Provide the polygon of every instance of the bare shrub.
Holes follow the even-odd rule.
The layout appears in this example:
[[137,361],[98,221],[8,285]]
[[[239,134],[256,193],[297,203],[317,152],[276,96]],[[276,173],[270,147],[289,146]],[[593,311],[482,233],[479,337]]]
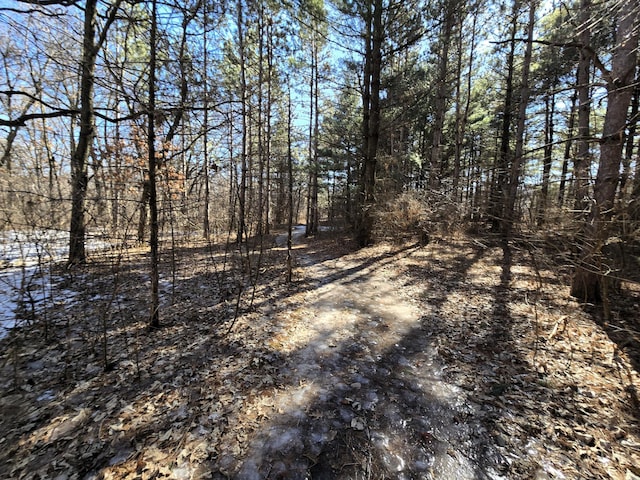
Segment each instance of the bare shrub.
[[458,206],[449,196],[437,192],[421,191],[407,191],[383,204],[378,207],[375,217],[374,232],[375,237],[382,240],[401,241],[416,237],[423,243],[428,243],[430,234],[437,233],[449,233],[457,226],[460,220],[460,214]]

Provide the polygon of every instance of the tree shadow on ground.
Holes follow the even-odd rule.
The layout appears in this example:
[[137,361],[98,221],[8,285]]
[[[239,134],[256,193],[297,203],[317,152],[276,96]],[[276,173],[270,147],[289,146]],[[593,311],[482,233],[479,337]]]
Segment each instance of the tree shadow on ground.
[[[634,380],[634,376],[626,362],[621,360],[621,354],[627,358],[636,374],[640,372],[640,267],[640,247],[631,241],[627,243],[612,243],[604,246],[598,266],[592,266],[596,270],[610,272],[602,278],[608,288],[606,301],[602,301],[596,304],[582,303],[582,309],[594,323],[598,325],[615,346],[614,361],[617,366],[617,375],[626,383],[625,394],[628,400],[629,410],[636,419],[640,421],[640,400],[638,396],[638,386]],[[563,265],[556,265],[558,269]]]
[[[29,454],[64,459],[70,472],[94,475],[109,469],[122,477],[135,473],[161,476],[160,466],[174,476],[186,472],[193,478],[299,479],[406,478],[530,478],[541,472],[539,465],[513,456],[531,446],[545,427],[520,395],[524,391],[535,397],[535,407],[551,425],[566,413],[555,412],[558,396],[568,409],[578,410],[580,405],[573,394],[546,388],[515,340],[523,327],[510,302],[523,292],[513,292],[514,266],[520,263],[509,245],[481,245],[443,240],[428,251],[415,246],[354,257],[330,244],[313,246],[299,253],[308,257],[299,280],[292,287],[283,284],[282,259],[276,254],[264,264],[271,273],[258,282],[264,293],[230,333],[227,328],[234,315],[232,302],[223,301],[215,288],[205,289],[214,280],[210,270],[194,271],[182,266],[174,305],[167,306],[167,328],[146,334],[142,323],[116,321],[111,327],[110,348],[118,348],[135,338],[140,351],[130,347],[113,372],[88,372],[81,347],[75,356],[77,377],[46,406],[35,399],[51,385],[41,376],[35,379],[36,388],[29,401],[36,408],[26,410],[9,442],[0,472],[11,474]],[[309,295],[308,313],[325,309],[333,301],[341,314],[358,316],[349,329],[339,333],[321,328],[293,348],[279,349],[275,336],[288,334],[281,325],[302,306],[300,293]],[[72,416],[78,408],[90,407],[90,420],[78,426],[74,434],[51,441],[51,429],[58,415]],[[133,266],[125,281],[131,288],[121,312],[144,311],[145,302],[133,292],[145,290],[140,273]],[[395,318],[395,311],[379,306],[386,300],[408,302],[418,302],[416,318]],[[524,438],[509,438],[504,422],[515,415],[528,429]],[[405,263],[401,270],[384,273],[389,281],[368,285],[369,277],[395,266],[400,258]],[[340,298],[314,298],[332,284],[338,285]],[[326,316],[292,319],[291,325],[324,320]],[[344,256],[345,262],[340,269],[322,262]],[[140,378],[131,356],[139,355]],[[185,261],[194,254],[184,250]]]
[[602,305],[583,305],[584,310],[603,330],[616,346],[614,356],[619,366],[619,375],[624,378],[626,385],[625,392],[628,398],[630,407],[636,419],[640,421],[640,402],[638,388],[632,374],[624,362],[619,362],[619,356],[624,353],[629,360],[636,373],[640,373],[640,296],[637,291],[630,290],[626,292],[622,291],[612,294],[609,299],[611,311],[608,319],[606,321]]
[[[233,478],[309,478],[356,478],[360,476],[378,478],[491,478],[505,469],[506,463],[497,450],[485,427],[474,418],[473,408],[466,403],[465,395],[455,386],[442,381],[433,322],[439,315],[437,304],[446,302],[447,290],[443,290],[443,295],[433,303],[434,313],[409,323],[407,329],[392,333],[394,320],[374,305],[375,297],[363,290],[361,301],[336,302],[336,306],[347,305],[357,311],[358,318],[350,335],[332,348],[329,354],[322,353],[323,338],[310,340],[317,343],[317,363],[306,368],[302,377],[283,369],[283,376],[316,386],[301,400],[282,405],[284,411],[261,427],[252,442],[246,457],[239,459],[222,458],[223,470],[236,468]],[[319,284],[338,282],[346,289],[367,288],[366,276],[416,249],[406,248],[365,260],[350,268],[328,274]],[[473,256],[459,255],[449,268],[459,278],[482,257],[482,250],[477,250]],[[303,350],[293,352],[284,359],[284,365],[315,361],[309,358],[307,345]],[[379,349],[385,337],[391,337],[392,343]]]

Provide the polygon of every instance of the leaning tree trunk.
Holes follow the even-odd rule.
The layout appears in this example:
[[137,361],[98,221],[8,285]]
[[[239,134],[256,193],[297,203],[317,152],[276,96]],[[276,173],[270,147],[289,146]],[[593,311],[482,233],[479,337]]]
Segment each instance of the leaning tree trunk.
[[627,120],[627,115],[633,90],[633,82],[636,63],[636,52],[638,45],[637,18],[639,7],[639,0],[625,0],[621,3],[617,18],[616,45],[613,51],[611,72],[604,71],[607,82],[607,104],[602,137],[600,143],[600,162],[594,188],[594,204],[585,229],[585,242],[580,263],[577,267],[572,281],[571,292],[572,296],[587,302],[606,300],[607,279],[600,268],[601,248],[610,234],[616,191],[620,176],[619,174]]

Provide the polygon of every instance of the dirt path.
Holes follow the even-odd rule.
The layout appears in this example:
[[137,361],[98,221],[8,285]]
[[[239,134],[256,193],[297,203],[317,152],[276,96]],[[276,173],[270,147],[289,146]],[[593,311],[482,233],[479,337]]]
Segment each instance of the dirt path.
[[[416,301],[403,293],[403,287],[393,273],[398,253],[390,253],[371,259],[348,256],[323,260],[316,255],[302,251],[297,258],[306,287],[299,298],[292,299],[290,309],[285,309],[290,320],[277,337],[278,349],[292,353],[278,374],[285,384],[298,387],[285,389],[274,401],[278,412],[255,435],[236,478],[256,479],[269,478],[450,478],[463,479],[502,478],[498,472],[506,466],[482,426],[473,422],[473,409],[466,401],[463,391],[443,380],[439,356]],[[411,254],[410,248],[399,255]]]
[[[463,236],[434,239],[426,246],[379,245],[354,251],[345,235],[322,235],[307,242],[300,227],[295,234],[297,265],[292,285],[285,283],[283,237],[276,238],[276,247],[265,250],[255,290],[241,289],[246,255],[192,245],[176,252],[176,281],[166,296],[162,330],[148,332],[146,257],[133,251],[114,279],[109,263],[91,263],[58,288],[52,297],[60,300],[47,312],[48,338],[36,327],[18,329],[0,342],[0,424],[0,478],[136,479],[434,479],[593,479],[637,480],[640,476],[640,440],[637,351],[607,334],[615,327],[618,336],[639,330],[640,300],[630,292],[612,305],[613,322],[603,328],[595,313],[572,300],[556,263],[523,247]],[[218,267],[228,260],[229,272],[222,276]],[[112,291],[117,280],[117,300],[103,294]],[[104,345],[111,361],[104,369]]]

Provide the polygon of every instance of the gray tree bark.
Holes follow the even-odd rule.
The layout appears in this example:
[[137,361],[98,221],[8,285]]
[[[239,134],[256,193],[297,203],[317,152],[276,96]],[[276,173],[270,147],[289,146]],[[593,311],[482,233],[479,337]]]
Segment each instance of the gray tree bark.
[[85,6],[81,68],[80,93],[80,130],[77,145],[72,155],[71,163],[72,203],[71,209],[68,265],[84,263],[86,259],[85,245],[86,229],[84,214],[88,180],[88,158],[95,134],[93,97],[94,91],[96,59],[101,46],[104,42],[108,29],[115,19],[121,0],[115,0],[109,11],[105,24],[98,38],[96,39],[97,0],[86,0]]

